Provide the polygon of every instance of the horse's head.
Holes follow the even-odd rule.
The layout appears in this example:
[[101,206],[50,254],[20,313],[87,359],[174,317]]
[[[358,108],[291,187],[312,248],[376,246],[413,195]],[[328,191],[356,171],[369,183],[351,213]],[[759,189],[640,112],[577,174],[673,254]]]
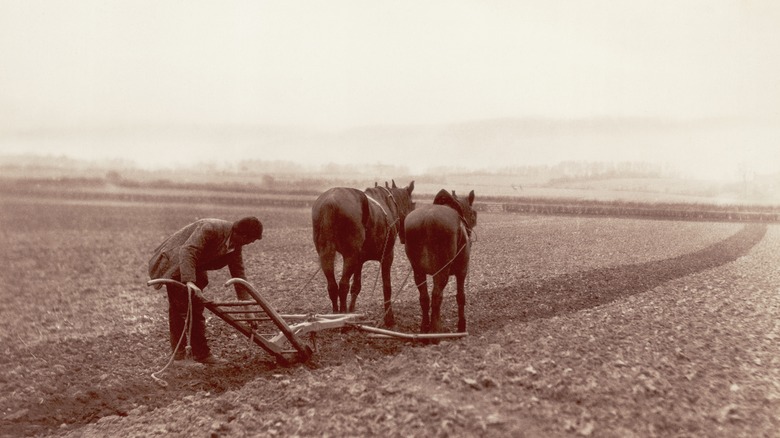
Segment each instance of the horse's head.
[[398,224],[399,238],[402,244],[405,244],[405,232],[404,225],[406,216],[414,209],[415,205],[412,199],[412,193],[414,189],[414,180],[407,187],[401,188],[397,187],[395,181],[392,179],[392,185],[389,189],[395,203],[398,209]]
[[433,204],[446,205],[456,210],[466,226],[468,234],[470,237],[472,229],[477,225],[477,212],[473,209],[473,205],[475,194],[473,190],[469,193],[467,200],[457,197],[454,190],[450,193],[443,189],[437,193],[434,199]]

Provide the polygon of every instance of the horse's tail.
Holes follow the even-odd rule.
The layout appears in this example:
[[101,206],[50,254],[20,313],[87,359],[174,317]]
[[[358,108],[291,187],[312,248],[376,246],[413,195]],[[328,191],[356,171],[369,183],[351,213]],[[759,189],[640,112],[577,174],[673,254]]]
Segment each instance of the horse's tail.
[[332,246],[332,238],[329,231],[335,228],[335,212],[332,205],[328,203],[323,204],[318,202],[313,209],[312,214],[312,224],[313,238],[316,250],[321,255],[336,250]]

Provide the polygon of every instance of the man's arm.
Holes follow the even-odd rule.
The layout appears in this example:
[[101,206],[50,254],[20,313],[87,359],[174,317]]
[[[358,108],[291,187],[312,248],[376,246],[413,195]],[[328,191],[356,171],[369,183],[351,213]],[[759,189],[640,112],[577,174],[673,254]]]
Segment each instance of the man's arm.
[[[231,278],[240,278],[246,280],[245,271],[242,254],[242,247],[238,247],[231,253],[231,257],[228,263],[228,266]],[[238,284],[234,284],[236,295],[239,300],[251,300],[251,295],[246,290],[245,286]]]

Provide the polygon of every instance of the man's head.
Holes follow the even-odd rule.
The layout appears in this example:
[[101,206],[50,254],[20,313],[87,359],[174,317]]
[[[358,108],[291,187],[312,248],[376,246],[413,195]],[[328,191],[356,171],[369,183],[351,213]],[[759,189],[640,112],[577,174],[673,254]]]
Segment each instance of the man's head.
[[246,217],[234,222],[232,229],[231,238],[233,246],[240,246],[252,243],[256,240],[262,239],[263,225],[256,217]]

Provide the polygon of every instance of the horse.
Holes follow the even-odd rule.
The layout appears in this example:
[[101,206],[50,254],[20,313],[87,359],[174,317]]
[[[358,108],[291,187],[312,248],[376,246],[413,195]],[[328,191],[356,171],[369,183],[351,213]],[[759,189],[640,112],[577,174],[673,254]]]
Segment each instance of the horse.
[[[419,291],[422,314],[421,333],[437,333],[441,331],[441,323],[440,310],[443,292],[451,275],[456,276],[457,292],[456,297],[458,308],[458,332],[466,332],[465,308],[465,281],[468,271],[471,246],[471,233],[477,222],[477,212],[472,209],[475,195],[473,189],[469,194],[467,199],[458,198],[453,190],[452,195],[443,189],[434,198],[433,204],[418,207],[407,216],[405,223],[405,251],[413,270],[415,283]],[[427,275],[433,276],[433,290],[429,300],[427,282]]]
[[[405,241],[404,223],[407,216],[414,207],[412,196],[414,180],[405,188],[398,188],[393,180],[390,187],[386,182],[384,187],[376,185],[363,191],[353,188],[337,187],[327,190],[318,197],[312,207],[313,239],[321,267],[327,281],[327,289],[332,305],[333,313],[354,312],[356,300],[361,288],[362,267],[365,262],[373,260],[380,262],[384,298],[384,325],[393,328],[395,322],[391,304],[391,268],[394,256],[394,246],[397,235],[403,245]],[[340,282],[336,282],[334,267],[336,253],[342,254],[343,266]],[[346,301],[348,291],[352,297],[347,308]]]

